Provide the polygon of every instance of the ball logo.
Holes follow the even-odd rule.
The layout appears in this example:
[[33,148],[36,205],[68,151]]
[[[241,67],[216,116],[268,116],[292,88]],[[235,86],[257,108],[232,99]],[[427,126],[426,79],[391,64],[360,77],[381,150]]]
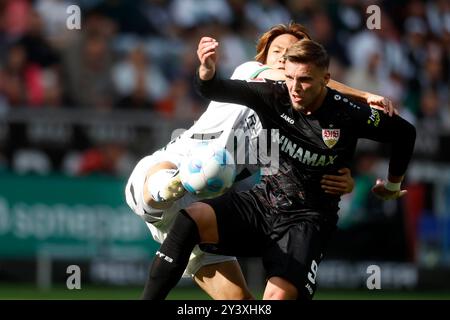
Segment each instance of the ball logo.
[[224,147],[217,146],[212,143],[201,143],[194,147],[181,165],[180,170],[180,179],[185,189],[192,194],[202,198],[210,198],[218,196],[227,191],[231,186],[234,180],[236,173],[236,169],[233,157]]

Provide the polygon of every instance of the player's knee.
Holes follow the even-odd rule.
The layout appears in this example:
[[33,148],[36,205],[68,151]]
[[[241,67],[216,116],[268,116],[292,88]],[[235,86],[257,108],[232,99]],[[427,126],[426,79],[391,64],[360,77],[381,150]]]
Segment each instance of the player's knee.
[[194,221],[196,222],[197,226],[206,225],[208,221],[209,220],[208,215],[210,215],[209,211],[210,207],[209,206],[205,204],[200,202],[195,202],[197,203],[193,203],[185,209],[185,210]]
[[294,285],[287,281],[279,277],[273,277],[269,279],[269,280],[265,290],[263,300],[295,300],[298,295],[298,290]]
[[266,291],[264,295],[264,300],[295,300],[297,296],[297,290],[285,290],[277,288],[273,288],[271,289]]
[[198,228],[201,240],[201,242],[213,243],[217,243],[218,241],[217,220],[214,211],[211,206],[201,202],[191,204],[188,208],[184,209],[195,222]]

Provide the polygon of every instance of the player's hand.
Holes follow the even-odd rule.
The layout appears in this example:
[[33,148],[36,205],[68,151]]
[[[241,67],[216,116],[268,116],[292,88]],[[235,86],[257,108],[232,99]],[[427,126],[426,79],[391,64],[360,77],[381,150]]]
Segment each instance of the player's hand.
[[386,181],[381,179],[377,179],[375,186],[372,188],[372,192],[379,198],[383,200],[388,200],[397,199],[407,194],[407,190],[405,190],[391,191],[386,189],[385,186]]
[[202,37],[199,42],[197,51],[197,55],[200,62],[199,75],[201,80],[210,80],[214,76],[215,70],[215,66],[217,59],[217,53],[216,49],[219,44],[214,38],[206,37]]
[[321,181],[322,189],[327,193],[337,195],[342,195],[347,193],[351,193],[354,187],[354,181],[351,175],[351,170],[347,168],[343,168],[337,171],[342,175],[324,175]]
[[158,195],[163,202],[170,202],[175,201],[182,197],[183,197],[186,192],[186,190],[183,186],[180,179],[179,170],[176,170],[174,174],[168,181],[165,187],[161,188]]
[[369,93],[367,97],[367,102],[369,106],[376,109],[381,110],[385,113],[388,113],[390,117],[391,116],[395,113],[396,115],[400,115],[398,111],[394,106],[391,100],[382,96],[377,95]]

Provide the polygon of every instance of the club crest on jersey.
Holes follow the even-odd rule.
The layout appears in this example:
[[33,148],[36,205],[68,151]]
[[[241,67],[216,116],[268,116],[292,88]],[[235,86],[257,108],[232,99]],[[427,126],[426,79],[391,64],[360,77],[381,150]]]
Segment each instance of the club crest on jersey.
[[328,147],[328,148],[332,148],[335,146],[339,139],[340,135],[340,129],[322,129],[322,138],[324,142]]

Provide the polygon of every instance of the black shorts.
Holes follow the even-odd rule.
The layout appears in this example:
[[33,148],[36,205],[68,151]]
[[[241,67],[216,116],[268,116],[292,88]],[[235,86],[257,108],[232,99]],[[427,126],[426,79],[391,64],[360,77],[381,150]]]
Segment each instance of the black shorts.
[[257,256],[263,258],[263,262],[268,278],[276,276],[286,279],[298,288],[299,298],[311,299],[315,293],[317,268],[323,256],[330,237],[336,227],[337,217],[336,213],[325,214],[312,211],[293,203],[289,207],[278,208],[271,206],[254,190],[242,192],[231,191],[220,197],[200,201],[210,205],[215,211],[218,225],[219,241],[218,245],[201,245],[202,250],[212,253],[245,257]]

